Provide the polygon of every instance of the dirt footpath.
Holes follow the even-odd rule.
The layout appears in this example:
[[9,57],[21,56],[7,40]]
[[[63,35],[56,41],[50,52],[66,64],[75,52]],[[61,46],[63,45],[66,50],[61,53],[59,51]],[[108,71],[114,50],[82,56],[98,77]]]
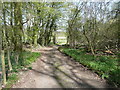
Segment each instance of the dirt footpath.
[[103,80],[96,74],[86,68],[82,65],[76,62],[70,58],[61,53],[57,50],[57,47],[48,47],[46,48],[45,48],[34,50],[36,52],[40,52],[42,54],[40,58],[34,63],[32,65],[32,70],[31,70],[24,72],[20,72],[20,79],[14,86],[13,84],[13,88],[103,88],[108,87],[108,86],[105,81],[106,80]]

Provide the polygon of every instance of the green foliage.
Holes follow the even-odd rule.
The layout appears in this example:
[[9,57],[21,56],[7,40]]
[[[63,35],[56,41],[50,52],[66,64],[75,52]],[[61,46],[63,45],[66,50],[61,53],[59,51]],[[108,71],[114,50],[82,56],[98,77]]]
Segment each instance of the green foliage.
[[21,63],[18,64],[20,65],[16,65],[15,61],[14,60],[14,57],[13,56],[11,57],[13,60],[10,60],[14,62],[11,63],[13,64],[13,72],[18,72],[19,69],[23,69],[25,67],[29,65],[33,62],[35,62],[35,61],[40,55],[41,54],[37,52],[33,52],[25,51],[21,54],[24,56],[20,57],[20,59],[24,59],[23,62],[24,62],[22,66],[21,67]]
[[25,65],[21,66],[20,62],[17,66],[14,60],[14,58],[15,57],[11,56],[12,61],[11,59],[13,65],[11,66],[13,66],[13,70],[10,72],[12,72],[11,75],[8,76],[8,78],[6,88],[10,88],[18,79],[17,72],[18,74],[19,70],[25,69],[25,67],[29,67],[27,68],[31,70],[33,68],[29,65],[36,60],[37,60],[37,59],[40,55],[41,54],[37,52],[33,52],[25,51],[21,54],[24,56],[20,57],[21,58],[19,59],[24,58],[24,64]]
[[119,79],[120,75],[120,66],[118,66],[118,59],[114,57],[106,56],[96,56],[90,55],[85,53],[84,49],[77,49],[63,48],[59,48],[60,51],[65,53],[66,54],[70,56],[77,61],[84,65],[88,67],[99,74],[103,79],[105,78],[109,80],[109,81],[118,85],[120,85],[120,77]]
[[10,88],[18,79],[18,75],[16,73],[12,73],[14,74],[9,75],[8,80],[6,86],[6,88]]
[[32,70],[32,67],[28,67],[28,69]]
[[40,55],[40,53],[36,52],[24,52],[24,56],[23,56],[25,61],[24,64],[24,65],[28,65],[35,61]]

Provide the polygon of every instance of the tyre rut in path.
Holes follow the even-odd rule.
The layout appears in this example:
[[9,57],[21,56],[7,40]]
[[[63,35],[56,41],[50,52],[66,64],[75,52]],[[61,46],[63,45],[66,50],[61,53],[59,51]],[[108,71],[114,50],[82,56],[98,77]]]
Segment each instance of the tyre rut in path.
[[35,62],[32,65],[32,70],[31,70],[24,72],[20,72],[20,79],[17,83],[13,85],[13,88],[102,88],[109,87],[106,83],[106,81],[102,79],[96,74],[86,68],[82,65],[76,62],[69,57],[68,57],[61,53],[57,50],[57,47],[48,47],[46,48],[45,48],[34,50],[33,51],[42,53],[41,54],[41,57]]

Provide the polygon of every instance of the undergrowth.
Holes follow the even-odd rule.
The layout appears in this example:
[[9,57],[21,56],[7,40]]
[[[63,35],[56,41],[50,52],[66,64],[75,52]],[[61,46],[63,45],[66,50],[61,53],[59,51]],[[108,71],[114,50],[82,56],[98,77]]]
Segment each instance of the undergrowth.
[[[10,57],[12,62],[11,61],[12,65],[13,71],[12,69],[11,74],[10,72],[7,78],[7,83],[5,87],[8,88],[12,87],[13,84],[17,81],[19,77],[18,76],[18,72],[21,70],[28,69],[32,69],[31,64],[32,63],[36,61],[37,59],[41,54],[37,52],[24,51],[22,54],[22,55],[19,60],[19,61],[23,60],[24,63],[18,63],[18,66],[16,63],[14,59],[14,55],[10,55],[12,56]],[[6,61],[7,63],[7,58]],[[6,69],[8,69],[7,67]]]
[[79,62],[85,66],[86,66],[91,69],[104,79],[104,78],[108,80],[110,84],[112,84],[118,87],[120,86],[120,69],[119,62],[120,62],[119,58],[110,56],[103,56],[105,55],[99,56],[94,56],[86,53],[84,49],[83,48],[79,49],[62,48],[61,48],[59,48],[60,51],[68,55],[69,56],[70,56],[75,60]]

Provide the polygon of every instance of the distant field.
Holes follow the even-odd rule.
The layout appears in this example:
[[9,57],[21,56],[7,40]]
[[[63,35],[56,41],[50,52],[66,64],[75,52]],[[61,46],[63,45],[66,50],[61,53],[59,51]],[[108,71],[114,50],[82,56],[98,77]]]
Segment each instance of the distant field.
[[66,44],[67,43],[66,32],[58,32],[56,36],[58,36],[56,38],[57,44],[62,45],[62,44]]
[[57,39],[57,44],[62,45],[62,44],[66,44],[67,42],[67,40],[65,39]]

